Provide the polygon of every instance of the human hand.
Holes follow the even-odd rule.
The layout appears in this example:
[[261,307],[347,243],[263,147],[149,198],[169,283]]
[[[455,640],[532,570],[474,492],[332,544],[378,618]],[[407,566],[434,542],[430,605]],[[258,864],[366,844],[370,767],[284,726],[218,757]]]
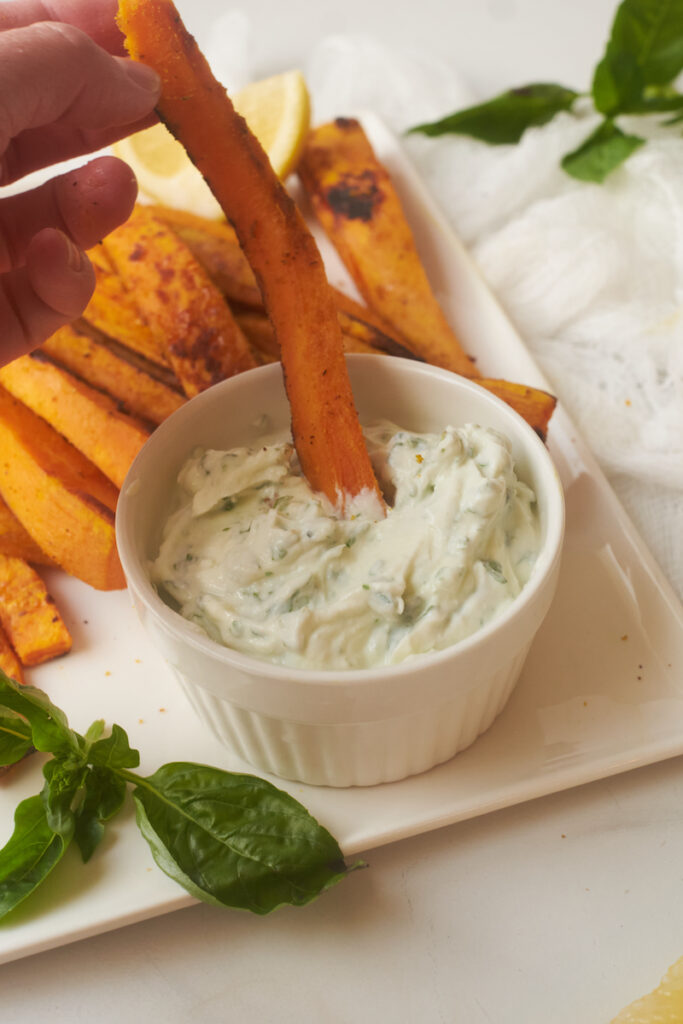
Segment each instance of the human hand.
[[[123,41],[114,21],[117,0],[18,0],[0,3],[0,185],[9,185],[36,169],[91,152],[156,121],[153,108],[159,94],[159,79],[152,70],[121,56]],[[98,157],[85,166],[56,177],[38,188],[0,199],[0,364],[36,347],[53,332],[82,313],[94,289],[94,272],[84,252],[130,215],[137,195],[137,182],[126,164],[112,157]]]

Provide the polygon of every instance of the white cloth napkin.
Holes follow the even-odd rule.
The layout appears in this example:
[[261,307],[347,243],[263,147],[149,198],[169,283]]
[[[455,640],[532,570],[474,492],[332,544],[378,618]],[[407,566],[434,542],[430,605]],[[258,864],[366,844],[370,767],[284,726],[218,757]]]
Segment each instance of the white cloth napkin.
[[[578,183],[560,170],[559,159],[586,137],[598,118],[588,107],[579,119],[564,113],[546,126],[528,131],[519,145],[495,147],[457,136],[434,139],[411,135],[401,139],[448,220],[465,244],[599,461],[610,482],[674,587],[683,597],[683,139],[679,133],[649,127],[650,140],[602,185]],[[324,40],[312,54],[305,70],[312,94],[314,122],[362,109],[374,110],[400,136],[412,124],[442,116],[475,100],[453,70],[423,54],[392,51],[367,37],[335,36]],[[633,128],[641,135],[646,129],[641,118]]]

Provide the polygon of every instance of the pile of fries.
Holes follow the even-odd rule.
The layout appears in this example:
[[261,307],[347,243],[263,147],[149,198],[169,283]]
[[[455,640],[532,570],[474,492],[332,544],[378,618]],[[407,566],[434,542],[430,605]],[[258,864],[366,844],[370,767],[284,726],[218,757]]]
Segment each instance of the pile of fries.
[[[297,447],[310,484],[332,497],[375,484],[344,383],[343,352],[385,353],[424,360],[470,377],[508,401],[544,437],[556,401],[551,395],[522,385],[482,379],[450,328],[430,288],[396,192],[357,121],[345,118],[312,130],[298,172],[306,197],[347,267],[365,304],[357,303],[327,283],[316,246],[290,196],[274,184],[239,115],[234,115],[238,159],[224,179],[236,187],[223,203],[233,224],[205,220],[192,213],[139,204],[129,220],[89,253],[96,272],[96,290],[81,320],[58,331],[37,350],[0,369],[0,665],[19,680],[22,667],[69,651],[72,640],[39,575],[41,566],[57,566],[100,591],[126,586],[116,550],[114,516],[118,492],[133,459],[153,429],[185,401],[219,381],[259,365],[282,358],[295,438],[311,438],[310,448]],[[160,32],[170,11],[169,33],[181,32],[168,0],[127,0],[120,8],[133,8]],[[244,167],[257,166],[259,178],[239,186],[240,158]],[[183,83],[184,102],[194,83]],[[323,428],[333,420],[335,439]],[[332,408],[330,395],[346,404]],[[179,52],[169,35],[168,51]],[[188,75],[197,74],[191,58]]]

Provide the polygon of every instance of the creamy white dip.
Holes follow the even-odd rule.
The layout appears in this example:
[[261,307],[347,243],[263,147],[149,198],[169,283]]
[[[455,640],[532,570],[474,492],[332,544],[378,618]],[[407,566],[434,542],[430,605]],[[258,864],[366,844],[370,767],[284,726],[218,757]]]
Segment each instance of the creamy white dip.
[[528,579],[539,548],[540,536],[534,493],[516,477],[508,440],[499,433],[473,425],[446,428],[441,434],[414,434],[384,423],[365,429],[369,452],[389,507],[386,517],[375,518],[368,503],[360,502],[352,517],[340,519],[324,497],[313,492],[300,472],[292,445],[286,442],[230,451],[198,450],[179,473],[180,505],[165,526],[160,552],[152,567],[152,580],[185,617],[199,624],[211,637],[235,650],[280,664],[309,669],[358,669],[398,663],[413,655],[445,648],[472,634],[508,607]]

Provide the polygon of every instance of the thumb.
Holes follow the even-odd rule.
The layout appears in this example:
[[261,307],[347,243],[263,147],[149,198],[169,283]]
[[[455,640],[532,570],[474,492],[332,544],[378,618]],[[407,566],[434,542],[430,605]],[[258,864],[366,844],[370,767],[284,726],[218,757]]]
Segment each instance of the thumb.
[[46,228],[36,234],[27,248],[24,266],[3,276],[0,280],[0,322],[3,326],[0,342],[0,363],[5,363],[33,349],[60,327],[78,317],[84,310],[94,290],[95,278],[93,269],[86,255],[62,232],[53,228]]

